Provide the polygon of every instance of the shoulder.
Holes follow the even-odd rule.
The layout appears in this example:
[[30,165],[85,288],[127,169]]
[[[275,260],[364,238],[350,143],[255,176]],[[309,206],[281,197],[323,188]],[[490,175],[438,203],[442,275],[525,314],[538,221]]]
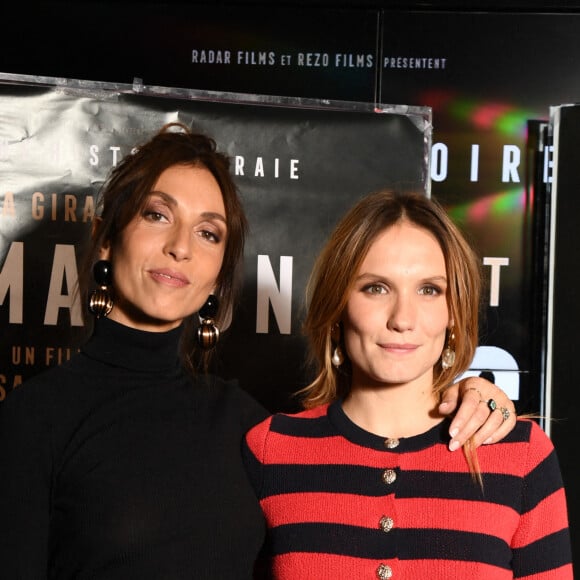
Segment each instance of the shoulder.
[[240,387],[237,380],[226,380],[214,375],[201,375],[194,378],[196,384],[203,392],[209,403],[210,408],[223,415],[238,420],[245,431],[255,425],[269,416],[268,411],[245,390]]
[[209,375],[196,375],[193,380],[196,386],[204,391],[207,397],[216,404],[228,405],[235,404],[240,404],[244,406],[259,407],[259,404],[250,394],[240,387],[237,380],[227,380],[215,375],[207,374]]
[[10,404],[30,399],[35,399],[43,397],[54,401],[60,396],[66,401],[72,390],[76,391],[79,385],[94,376],[95,370],[93,363],[81,352],[77,352],[68,360],[59,365],[46,369],[27,379],[19,386],[7,393],[5,403],[11,399],[16,402]]
[[5,400],[0,405],[0,412],[6,417],[9,412],[12,416],[17,413],[21,413],[25,414],[37,411],[46,413],[47,409],[58,395],[59,387],[66,380],[67,372],[60,367],[56,367],[44,371],[26,380],[19,386],[7,392]]
[[273,415],[260,423],[250,430],[246,438],[249,446],[253,448],[263,447],[270,433],[274,433],[278,435],[292,437],[315,437],[327,431],[327,417],[328,405],[323,405],[310,409],[293,414],[288,414],[278,413]]
[[32,377],[16,388],[8,392],[5,399],[0,405],[0,441],[9,442],[3,449],[2,462],[11,461],[22,464],[27,461],[38,462],[38,458],[49,449],[52,441],[53,428],[55,423],[53,418],[59,414],[58,409],[67,409],[66,398],[61,395],[61,386],[66,372],[58,366]]
[[516,425],[512,432],[505,438],[506,442],[515,443],[527,443],[534,446],[539,446],[549,448],[553,448],[553,445],[549,437],[536,420],[529,418],[518,418]]
[[36,409],[44,418],[50,411],[69,413],[78,405],[84,407],[91,398],[91,387],[96,388],[103,385],[103,380],[99,379],[100,367],[81,352],[77,352],[71,359],[51,368],[45,370],[25,380],[23,384],[8,392],[5,399],[0,405],[1,413],[33,413]]
[[281,433],[294,434],[306,434],[311,431],[317,432],[321,426],[327,424],[328,404],[325,404],[293,414],[285,414],[279,413],[273,416],[272,423],[272,429]]
[[514,461],[519,464],[524,471],[528,471],[541,464],[550,464],[555,462],[555,448],[549,436],[535,420],[528,418],[518,418],[515,428],[501,441],[488,447],[491,448],[496,448],[498,454],[507,459],[509,457],[510,464],[515,465]]

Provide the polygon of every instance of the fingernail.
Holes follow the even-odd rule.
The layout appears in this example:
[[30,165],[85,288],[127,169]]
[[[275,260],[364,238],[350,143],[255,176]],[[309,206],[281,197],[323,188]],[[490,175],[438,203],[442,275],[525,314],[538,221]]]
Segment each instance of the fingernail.
[[449,449],[450,451],[454,451],[458,449],[460,446],[459,442],[455,441],[452,441],[449,445]]
[[483,442],[483,445],[488,445],[493,443],[493,441],[491,437],[487,439]]
[[449,433],[450,437],[453,438],[458,434],[459,429],[457,428],[453,428]]

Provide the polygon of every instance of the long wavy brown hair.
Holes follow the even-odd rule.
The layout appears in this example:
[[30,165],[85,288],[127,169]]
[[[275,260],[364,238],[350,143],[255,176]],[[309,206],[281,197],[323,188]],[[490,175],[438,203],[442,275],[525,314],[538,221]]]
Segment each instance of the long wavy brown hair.
[[[229,160],[226,155],[218,151],[214,140],[206,135],[194,132],[181,123],[170,123],[165,125],[148,141],[138,146],[114,168],[100,191],[97,204],[98,227],[93,228],[93,234],[86,247],[84,260],[79,273],[79,292],[85,304],[94,283],[92,279],[92,266],[99,258],[99,250],[107,244],[114,248],[120,243],[122,232],[136,215],[141,212],[153,187],[163,171],[175,165],[202,167],[210,171],[220,187],[226,212],[227,236],[223,262],[216,281],[216,293],[220,304],[216,322],[219,328],[229,324],[234,304],[240,291],[242,279],[241,271],[244,245],[247,228],[247,220],[229,169]],[[193,337],[198,321],[196,315],[191,315],[185,322],[181,352],[184,363],[191,370],[208,367],[210,354],[199,350]],[[90,317],[84,312],[86,325],[90,328]]]

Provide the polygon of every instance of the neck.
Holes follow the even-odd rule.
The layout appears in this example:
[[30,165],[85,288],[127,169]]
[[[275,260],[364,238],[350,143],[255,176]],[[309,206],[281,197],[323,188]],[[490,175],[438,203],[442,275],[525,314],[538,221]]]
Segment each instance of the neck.
[[393,438],[408,437],[424,433],[444,418],[438,413],[438,402],[432,391],[431,386],[420,388],[411,389],[409,385],[403,386],[391,386],[380,388],[353,387],[343,403],[343,409],[350,420],[363,429],[376,435]]

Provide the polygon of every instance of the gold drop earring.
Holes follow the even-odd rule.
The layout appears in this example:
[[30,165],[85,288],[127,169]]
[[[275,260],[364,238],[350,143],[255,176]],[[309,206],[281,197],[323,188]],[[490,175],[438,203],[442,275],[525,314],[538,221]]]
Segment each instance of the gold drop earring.
[[448,333],[447,344],[445,348],[442,353],[441,360],[442,368],[446,370],[452,367],[455,362],[456,354],[454,349],[455,345],[455,340],[454,329],[452,326]]
[[214,347],[218,342],[220,333],[219,329],[214,322],[218,312],[219,302],[216,296],[212,294],[210,294],[199,312],[200,325],[197,332],[197,340],[202,349],[208,350]]
[[110,261],[106,260],[98,260],[93,267],[93,273],[94,279],[98,287],[91,294],[89,301],[89,310],[96,318],[105,317],[111,312],[114,304],[110,294],[109,287],[112,283],[112,266]]
[[331,362],[335,368],[339,368],[344,362],[344,355],[340,346],[340,327],[339,323],[335,323],[332,327],[331,332],[331,339],[335,345],[332,353]]

